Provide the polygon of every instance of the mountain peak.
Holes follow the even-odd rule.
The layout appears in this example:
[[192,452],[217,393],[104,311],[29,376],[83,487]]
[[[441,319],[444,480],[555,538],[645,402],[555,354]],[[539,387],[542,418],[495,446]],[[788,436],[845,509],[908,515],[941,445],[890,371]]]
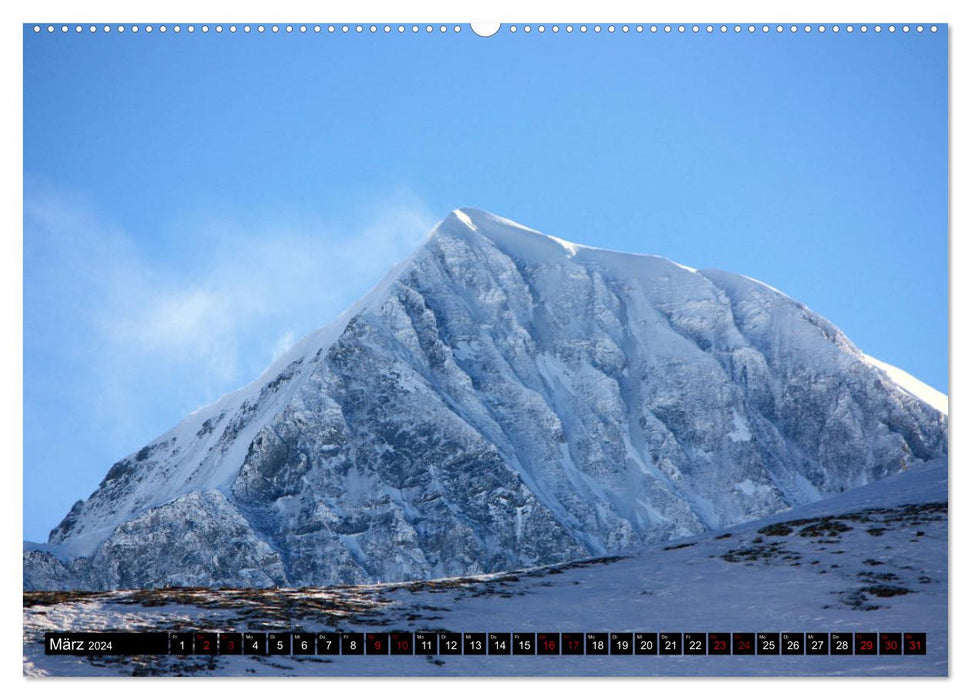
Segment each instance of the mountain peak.
[[[511,257],[531,264],[553,263],[578,256],[577,264],[590,264],[607,269],[617,267],[630,272],[630,265],[638,265],[647,261],[676,267],[693,274],[698,270],[657,255],[640,252],[627,252],[591,246],[570,241],[530,228],[510,219],[476,208],[464,207],[453,210],[434,230],[463,238],[468,241],[486,240]],[[478,238],[469,234],[477,234]]]
[[561,257],[574,255],[582,246],[540,232],[508,219],[477,208],[464,207],[453,210],[436,228],[435,232],[458,237],[469,242],[487,241],[512,257],[533,262],[552,261]]
[[[625,550],[754,519],[880,479],[947,453],[947,418],[864,357],[835,326],[790,298],[736,274],[686,268],[661,257],[622,253],[568,243],[482,210],[462,207],[437,224],[427,241],[333,323],[298,343],[252,384],[195,413],[141,450],[116,463],[92,496],[78,503],[52,533],[50,554],[76,557],[70,571],[83,585],[97,588],[218,585],[313,585],[411,580],[505,570]],[[152,561],[160,549],[168,554],[155,569],[129,562]]]

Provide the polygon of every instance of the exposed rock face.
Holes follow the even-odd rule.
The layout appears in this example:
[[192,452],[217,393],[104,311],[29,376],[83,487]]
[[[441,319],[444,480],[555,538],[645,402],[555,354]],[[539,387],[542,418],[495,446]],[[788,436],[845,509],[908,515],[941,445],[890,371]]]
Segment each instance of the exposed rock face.
[[71,570],[71,566],[62,562],[49,552],[24,548],[23,557],[23,585],[25,591],[66,590],[74,590],[84,588]]
[[[891,380],[828,321],[776,290],[737,274],[691,270],[659,257],[623,254],[568,244],[482,212],[459,209],[438,226],[423,246],[337,322],[308,337],[253,384],[194,414],[136,454],[114,465],[95,494],[74,506],[49,539],[83,585],[92,588],[153,587],[166,585],[273,586],[407,580],[501,570],[612,552],[756,518],[885,477],[946,453],[947,417]],[[55,565],[32,555],[29,570],[25,553],[25,588],[58,579]]]
[[120,525],[109,538],[100,545],[91,558],[87,571],[92,587],[102,589],[152,588],[166,586],[267,587],[284,585],[288,582],[279,555],[257,536],[247,522],[220,492],[213,491],[189,493]]

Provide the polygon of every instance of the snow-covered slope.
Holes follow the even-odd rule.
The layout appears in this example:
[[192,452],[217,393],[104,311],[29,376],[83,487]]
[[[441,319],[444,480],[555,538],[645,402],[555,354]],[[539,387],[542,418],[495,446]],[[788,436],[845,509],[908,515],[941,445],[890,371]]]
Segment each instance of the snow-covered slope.
[[933,388],[901,369],[883,362],[868,355],[864,355],[864,360],[882,370],[895,382],[901,387],[937,410],[946,416],[949,408],[947,395]]
[[[589,560],[508,573],[438,581],[303,590],[191,590],[81,594],[24,594],[24,673],[30,675],[434,675],[746,675],[946,675],[948,671],[947,463],[938,460],[875,483],[770,518],[667,544],[652,545],[635,556]],[[222,631],[289,630],[298,631],[619,632],[924,632],[927,640],[927,656],[387,656],[159,657],[86,659],[42,654],[44,631],[123,631],[136,629]]]
[[303,340],[252,384],[191,415],[169,432],[113,466],[96,492],[78,503],[51,534],[49,551],[25,554],[25,585],[58,588],[54,556],[65,561],[73,581],[92,588],[149,587],[184,583],[222,585],[313,585],[421,579],[510,569],[616,552],[754,519],[865,484],[946,454],[947,417],[863,354],[833,325],[790,297],[744,276],[712,270],[694,270],[659,257],[619,253],[567,243],[479,210],[457,210],[437,226],[423,245],[337,321]]

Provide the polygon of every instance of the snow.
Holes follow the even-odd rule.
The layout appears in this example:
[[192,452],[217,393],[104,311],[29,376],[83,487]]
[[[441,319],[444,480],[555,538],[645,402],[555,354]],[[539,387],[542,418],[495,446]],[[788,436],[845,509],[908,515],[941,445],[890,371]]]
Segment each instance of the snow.
[[737,485],[738,489],[743,493],[748,496],[753,496],[756,490],[756,486],[750,479],[746,479]]
[[460,209],[456,209],[453,213],[456,218],[457,218],[472,230],[477,231],[477,226],[473,222],[471,217],[464,211]]
[[732,410],[734,429],[727,435],[732,442],[746,442],[750,440],[752,436],[747,423],[734,407]]
[[537,231],[516,222],[479,209],[471,208],[461,208],[453,211],[450,217],[438,225],[441,230],[450,230],[450,221],[453,217],[469,229],[476,232],[514,258],[537,263],[544,262],[549,263],[559,257],[571,258],[583,254],[583,261],[596,261],[606,266],[638,264],[638,259],[652,259],[688,272],[697,273],[696,269],[656,255],[624,252],[580,244]]
[[889,378],[906,391],[928,404],[944,415],[948,415],[948,396],[928,385],[899,368],[864,354],[863,356],[866,362],[886,373]]
[[560,244],[567,252],[571,257],[576,255],[579,250],[581,246],[577,244],[552,236],[548,237]]

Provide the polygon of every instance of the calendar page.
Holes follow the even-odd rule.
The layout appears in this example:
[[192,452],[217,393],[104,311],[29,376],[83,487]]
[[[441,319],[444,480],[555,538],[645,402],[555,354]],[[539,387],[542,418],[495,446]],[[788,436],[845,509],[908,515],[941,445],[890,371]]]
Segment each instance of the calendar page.
[[23,24],[23,673],[27,676],[948,676],[948,24],[931,22],[695,23],[609,22],[115,22]]

